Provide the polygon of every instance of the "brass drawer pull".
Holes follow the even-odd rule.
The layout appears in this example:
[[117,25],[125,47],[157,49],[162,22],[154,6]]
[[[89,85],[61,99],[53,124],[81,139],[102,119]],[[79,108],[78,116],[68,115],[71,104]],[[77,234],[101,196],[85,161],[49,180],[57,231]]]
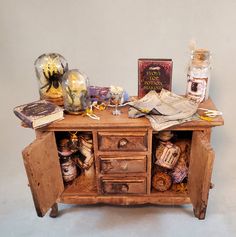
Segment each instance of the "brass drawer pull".
[[111,161],[106,161],[102,163],[102,171],[105,173],[107,173],[111,171],[115,168],[117,168],[115,169],[119,168],[119,170],[126,171],[128,170],[128,163],[125,161],[117,161],[115,164],[117,165],[114,167]]
[[128,193],[129,189],[129,185],[126,183],[115,183],[111,184],[107,186],[107,185],[103,187],[103,193],[110,193],[121,194]]
[[[98,170],[103,174],[117,174],[136,173],[146,173],[147,171],[147,157],[144,155],[138,156],[135,154],[128,156],[126,154],[123,154],[119,155],[102,155],[98,157],[100,169]],[[122,152],[124,151],[120,149],[121,153]]]
[[121,170],[126,171],[128,171],[128,163],[124,161],[123,162],[119,162],[119,166]]
[[104,162],[102,165],[102,169],[104,173],[106,173],[113,169],[114,168],[112,164],[112,162],[108,161]]
[[125,178],[119,177],[115,178],[108,178],[102,177],[101,182],[101,192],[104,194],[115,194],[113,195],[120,194],[135,194],[146,193],[147,189],[146,188],[146,178],[144,177],[129,177]]
[[119,140],[118,144],[118,148],[125,148],[127,146],[128,142],[129,141],[125,138],[123,138]]

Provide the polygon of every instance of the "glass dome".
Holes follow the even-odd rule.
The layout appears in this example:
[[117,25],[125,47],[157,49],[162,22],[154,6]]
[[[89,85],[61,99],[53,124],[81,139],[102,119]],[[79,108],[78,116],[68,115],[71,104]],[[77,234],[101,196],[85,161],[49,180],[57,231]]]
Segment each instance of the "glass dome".
[[89,87],[89,80],[87,76],[83,73],[76,69],[74,69],[66,72],[63,77],[62,84],[64,103],[64,107],[66,112],[73,114],[80,114],[84,112],[89,105],[89,95],[88,91]]
[[63,96],[61,83],[62,79],[62,77],[67,70],[68,70],[68,66],[67,62],[64,57],[59,54],[55,53],[50,53],[48,54],[44,54],[38,57],[34,63],[35,67],[36,75],[38,80],[40,99],[45,99],[54,103],[58,105],[63,105]]

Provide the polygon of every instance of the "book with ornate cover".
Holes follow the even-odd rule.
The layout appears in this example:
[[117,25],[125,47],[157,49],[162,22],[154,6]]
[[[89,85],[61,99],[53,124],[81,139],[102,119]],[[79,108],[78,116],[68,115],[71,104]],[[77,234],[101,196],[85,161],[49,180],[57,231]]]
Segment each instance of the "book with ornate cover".
[[162,88],[166,89],[170,91],[171,91],[172,81],[172,70],[173,64],[172,59],[156,59],[140,58],[142,59],[138,59],[138,98],[141,98],[149,92],[149,91],[154,90],[157,92],[160,92]]
[[14,114],[24,122],[27,126],[32,128],[34,129],[45,126],[54,121],[63,119],[64,117],[64,109],[57,105],[52,103],[45,100],[40,100],[18,106],[13,109]]

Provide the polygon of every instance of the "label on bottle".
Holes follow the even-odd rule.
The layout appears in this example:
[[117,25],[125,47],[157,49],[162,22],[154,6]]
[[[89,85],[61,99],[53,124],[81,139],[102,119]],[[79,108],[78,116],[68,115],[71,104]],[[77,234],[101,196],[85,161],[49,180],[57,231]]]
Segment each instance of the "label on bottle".
[[208,78],[197,78],[188,76],[187,91],[187,97],[197,102],[202,102],[204,100],[206,93]]
[[68,158],[68,161],[65,162],[61,164],[61,168],[63,179],[66,183],[67,182],[71,181],[75,179],[77,175],[77,169],[75,164],[72,160]]

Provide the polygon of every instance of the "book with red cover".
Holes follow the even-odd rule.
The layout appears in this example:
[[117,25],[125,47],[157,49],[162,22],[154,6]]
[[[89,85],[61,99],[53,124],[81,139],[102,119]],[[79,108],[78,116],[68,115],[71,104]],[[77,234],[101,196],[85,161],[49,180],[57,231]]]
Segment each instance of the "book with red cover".
[[171,91],[172,83],[172,70],[173,64],[172,59],[156,59],[140,58],[142,59],[138,59],[138,98],[141,98],[149,92],[149,91],[154,90],[157,92],[160,92],[162,88],[166,89],[170,91]]

